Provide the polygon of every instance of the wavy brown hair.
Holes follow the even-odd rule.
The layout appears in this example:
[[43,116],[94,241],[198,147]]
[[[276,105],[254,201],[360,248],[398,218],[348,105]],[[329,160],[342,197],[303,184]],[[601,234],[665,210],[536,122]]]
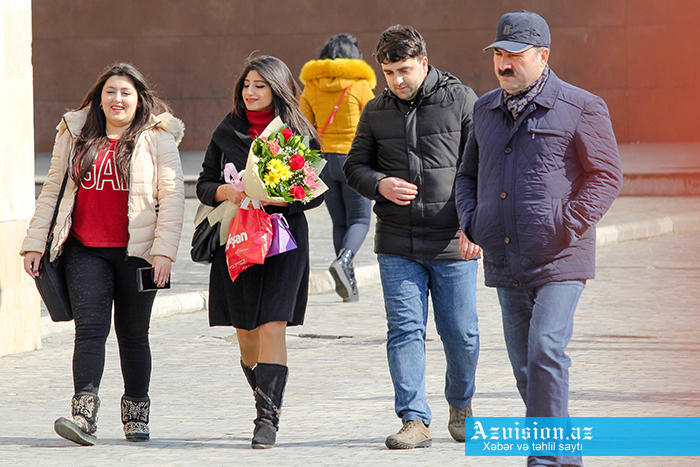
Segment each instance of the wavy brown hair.
[[375,55],[377,61],[380,65],[389,63],[393,63],[410,58],[416,58],[421,59],[427,55],[427,47],[425,41],[420,33],[415,27],[408,25],[397,25],[388,28],[381,34],[376,48]]
[[273,56],[262,55],[257,57],[247,59],[243,69],[235,83],[233,95],[233,113],[239,118],[247,120],[245,112],[246,108],[242,96],[242,92],[246,76],[252,70],[257,71],[272,90],[273,104],[275,115],[280,117],[282,121],[288,125],[296,132],[317,139],[318,135],[315,129],[299,109],[298,98],[300,94],[300,87],[284,62]]
[[136,139],[140,133],[146,126],[151,115],[170,110],[168,106],[162,101],[156,97],[154,92],[148,85],[142,73],[132,65],[127,63],[117,63],[108,67],[97,79],[95,83],[86,95],[77,110],[89,108],[85,123],[76,139],[71,176],[77,185],[83,179],[91,168],[99,151],[107,142],[105,114],[101,108],[101,94],[107,80],[113,76],[120,76],[127,77],[132,83],[137,92],[138,97],[137,108],[132,122],[120,138],[115,149],[115,164],[120,179],[127,187],[129,180],[129,167]]

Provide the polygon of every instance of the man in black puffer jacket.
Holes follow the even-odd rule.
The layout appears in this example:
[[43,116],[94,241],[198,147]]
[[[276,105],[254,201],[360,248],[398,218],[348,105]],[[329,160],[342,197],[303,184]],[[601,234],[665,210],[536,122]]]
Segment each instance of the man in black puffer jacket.
[[429,65],[424,39],[414,27],[396,25],[383,32],[377,46],[376,57],[383,70],[388,88],[364,107],[344,169],[348,185],[364,196],[375,201],[374,211],[377,216],[375,247],[379,262],[388,324],[387,341],[388,362],[395,391],[395,411],[404,424],[401,430],[385,439],[388,448],[428,447],[431,443],[429,427],[431,415],[425,396],[425,333],[429,293],[432,297],[436,326],[442,340],[447,362],[445,392],[450,412],[449,431],[456,440],[464,442],[464,419],[470,415],[479,345],[475,294],[477,263],[461,259],[468,241],[459,229],[454,196],[454,182],[458,164],[472,124],[472,107],[477,98],[474,92],[449,73],[444,73]]

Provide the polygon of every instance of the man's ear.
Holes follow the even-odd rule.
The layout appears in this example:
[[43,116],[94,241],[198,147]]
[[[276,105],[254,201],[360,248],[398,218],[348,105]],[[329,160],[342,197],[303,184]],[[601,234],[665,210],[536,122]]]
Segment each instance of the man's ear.
[[541,59],[543,60],[544,64],[547,64],[549,56],[550,50],[549,48],[542,48],[541,51]]
[[423,69],[423,70],[426,74],[428,70],[428,57],[426,56],[424,56],[421,61],[421,65]]

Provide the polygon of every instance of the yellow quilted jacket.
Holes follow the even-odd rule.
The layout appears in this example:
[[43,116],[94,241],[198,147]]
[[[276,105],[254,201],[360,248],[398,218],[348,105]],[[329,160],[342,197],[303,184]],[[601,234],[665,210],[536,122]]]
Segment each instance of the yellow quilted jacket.
[[301,70],[300,79],[305,87],[300,99],[300,109],[320,133],[328,120],[344,89],[349,88],[341,103],[332,123],[327,128],[321,139],[322,152],[348,154],[361,113],[366,103],[374,97],[372,90],[376,87],[376,76],[370,65],[362,59],[331,59],[313,60],[306,63]]

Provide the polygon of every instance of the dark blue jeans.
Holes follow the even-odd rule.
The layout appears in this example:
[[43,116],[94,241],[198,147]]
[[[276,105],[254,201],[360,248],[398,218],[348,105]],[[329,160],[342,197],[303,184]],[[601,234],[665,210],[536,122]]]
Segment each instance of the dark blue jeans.
[[371,201],[365,198],[350,188],[347,184],[342,168],[346,158],[345,154],[327,153],[323,155],[328,161],[321,175],[328,188],[324,195],[324,200],[333,224],[333,242],[336,256],[343,247],[355,253],[360,249],[369,229],[371,210]]
[[65,267],[66,281],[74,317],[75,331],[73,362],[74,393],[85,392],[98,393],[105,362],[105,343],[110,331],[113,304],[116,337],[118,342],[125,395],[140,398],[148,395],[151,372],[151,356],[148,334],[151,311],[156,292],[137,292],[136,268],[150,266],[148,262],[140,258],[126,256],[126,248],[87,247],[70,235],[65,245],[62,258]]
[[[518,389],[525,404],[527,417],[568,417],[568,403],[569,381],[568,372],[571,362],[565,351],[572,335],[574,313],[579,299],[585,285],[585,281],[562,281],[549,283],[533,288],[498,288],[497,292],[501,306],[504,335],[508,353]],[[527,465],[536,465],[557,466],[563,464],[582,465],[581,457],[550,457],[540,458],[530,457]]]
[[477,269],[477,261],[449,260],[420,260],[394,255],[378,254],[378,258],[387,319],[387,347],[388,363],[395,393],[395,412],[405,422],[418,419],[428,426],[431,421],[431,411],[426,400],[425,383],[425,343],[429,296],[431,296],[436,327],[441,339],[446,359],[446,368],[444,393],[449,404],[456,408],[462,408],[469,404],[475,391],[475,374],[479,351],[479,336],[475,294]]

